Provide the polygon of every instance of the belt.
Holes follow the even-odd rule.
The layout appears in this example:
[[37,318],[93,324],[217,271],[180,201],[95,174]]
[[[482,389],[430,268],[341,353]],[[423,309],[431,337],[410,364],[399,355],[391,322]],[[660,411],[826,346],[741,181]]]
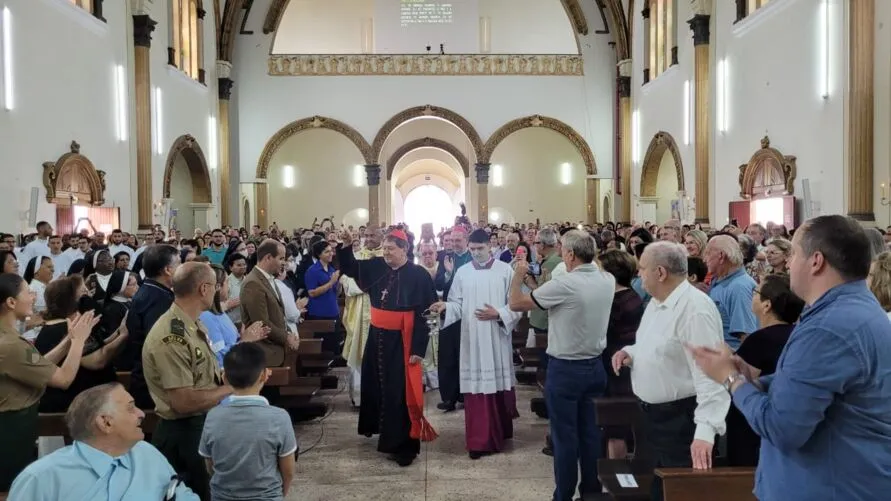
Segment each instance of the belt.
[[638,399],[639,405],[644,412],[658,412],[681,411],[687,410],[691,404],[694,409],[696,405],[696,396],[692,396],[686,398],[673,401],[654,404]]

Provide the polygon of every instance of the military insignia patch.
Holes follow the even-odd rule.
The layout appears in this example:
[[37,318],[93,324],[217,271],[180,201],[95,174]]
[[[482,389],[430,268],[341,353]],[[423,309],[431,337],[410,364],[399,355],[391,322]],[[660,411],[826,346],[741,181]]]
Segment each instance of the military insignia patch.
[[203,353],[200,348],[196,347],[195,350],[195,355],[197,359],[199,359],[203,358]]
[[38,350],[32,346],[30,346],[27,353],[26,358],[29,364],[35,364],[39,363],[41,356]]
[[164,345],[177,344],[186,347],[187,343],[183,336],[179,335],[170,335],[162,338],[162,342]]
[[182,320],[177,318],[172,318],[170,324],[170,330],[171,334],[179,336],[185,336],[186,332],[185,324]]

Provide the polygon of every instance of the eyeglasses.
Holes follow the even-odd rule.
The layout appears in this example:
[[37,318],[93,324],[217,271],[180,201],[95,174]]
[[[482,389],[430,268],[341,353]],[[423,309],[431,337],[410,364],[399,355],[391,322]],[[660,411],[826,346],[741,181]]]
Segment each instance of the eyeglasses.
[[756,287],[754,288],[753,289],[753,294],[761,295],[760,290]]

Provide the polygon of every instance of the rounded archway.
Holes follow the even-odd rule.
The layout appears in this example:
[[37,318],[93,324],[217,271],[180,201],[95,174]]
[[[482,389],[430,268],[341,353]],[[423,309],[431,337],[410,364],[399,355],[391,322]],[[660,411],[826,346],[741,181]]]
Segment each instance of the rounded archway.
[[602,203],[602,214],[601,218],[604,223],[612,220],[612,216],[611,205],[609,196],[604,196]]
[[247,229],[251,228],[251,210],[249,200],[245,197],[243,204],[243,217],[242,222],[243,220],[242,226]]
[[424,118],[432,118],[442,120],[451,124],[462,132],[470,143],[475,157],[479,158],[483,145],[482,139],[476,130],[468,120],[459,114],[449,109],[427,105],[406,109],[390,118],[381,128],[377,134],[372,145],[372,156],[376,159],[376,163],[380,163],[384,160],[381,156],[388,138],[401,126],[411,121]]
[[454,222],[455,215],[453,211],[453,204],[452,197],[442,187],[432,184],[422,184],[408,191],[404,201],[404,208],[405,214],[403,220],[414,232],[419,232],[422,225],[426,223],[432,224],[436,233],[442,228],[451,226]]
[[671,135],[665,132],[660,132],[655,135],[650,144],[642,164],[639,206],[639,219],[654,221],[661,223],[670,219],[680,219],[682,215],[681,205],[682,201],[680,193],[685,190],[683,169],[681,157],[676,143]]
[[207,213],[212,203],[212,186],[206,159],[202,150],[196,139],[190,135],[183,135],[175,140],[168,154],[163,178],[163,197],[169,200],[169,206],[173,215],[170,228],[180,230],[186,235],[191,235],[195,228],[208,229]]
[[424,186],[435,186],[448,196],[449,205],[440,204],[436,210],[444,213],[443,218],[452,221],[459,212],[459,204],[466,202],[464,180],[454,166],[438,159],[424,156],[419,156],[416,160],[398,168],[390,187],[392,203],[390,207],[390,217],[395,221],[409,222],[412,210],[406,204],[409,194],[418,188]]

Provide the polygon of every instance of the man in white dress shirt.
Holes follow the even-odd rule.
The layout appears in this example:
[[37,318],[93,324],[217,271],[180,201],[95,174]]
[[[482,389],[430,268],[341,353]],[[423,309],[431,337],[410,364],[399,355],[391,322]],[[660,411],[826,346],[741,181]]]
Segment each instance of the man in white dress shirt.
[[[656,467],[693,467],[697,469],[711,468],[714,437],[725,433],[725,419],[730,403],[729,393],[720,385],[709,379],[696,364],[685,345],[719,347],[723,344],[722,319],[713,300],[687,282],[687,254],[683,245],[662,240],[648,245],[640,260],[639,271],[645,289],[652,296],[637,331],[636,343],[617,352],[612,359],[613,370],[618,373],[624,366],[630,366],[633,391],[640,401],[647,430],[645,439],[653,452]],[[657,479],[653,482],[652,500],[663,500],[661,480]]]
[[34,240],[28,243],[18,254],[20,270],[20,274],[24,275],[25,268],[31,259],[38,256],[52,257],[49,249],[48,242],[53,233],[53,229],[49,222],[43,221],[39,221],[36,226],[37,233]]

